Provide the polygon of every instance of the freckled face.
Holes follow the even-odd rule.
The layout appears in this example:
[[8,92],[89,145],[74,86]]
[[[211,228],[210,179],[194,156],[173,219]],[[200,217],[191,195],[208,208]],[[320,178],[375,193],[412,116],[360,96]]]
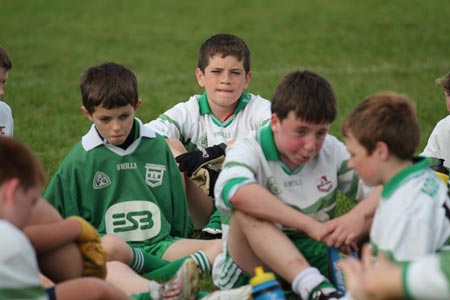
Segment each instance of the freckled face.
[[139,101],[135,108],[129,104],[125,106],[109,109],[107,109],[101,106],[97,106],[92,114],[90,114],[82,107],[83,112],[95,125],[100,134],[111,144],[117,146],[123,144],[131,131],[134,121],[135,113],[141,102]]
[[234,109],[234,105],[240,97],[244,90],[248,87],[252,72],[246,73],[243,66],[243,62],[238,60],[236,57],[229,55],[225,57],[221,55],[215,55],[209,59],[209,63],[203,73],[198,67],[196,70],[196,75],[198,82],[201,87],[204,87],[212,110],[216,108],[220,110],[224,108],[230,108]]
[[317,124],[305,122],[297,118],[294,112],[290,112],[287,117],[281,121],[278,118],[275,114],[272,115],[271,122],[272,129],[274,136],[274,140],[279,152],[281,160],[291,169],[295,169],[300,165],[306,163],[319,153],[322,147],[330,127],[330,124]]

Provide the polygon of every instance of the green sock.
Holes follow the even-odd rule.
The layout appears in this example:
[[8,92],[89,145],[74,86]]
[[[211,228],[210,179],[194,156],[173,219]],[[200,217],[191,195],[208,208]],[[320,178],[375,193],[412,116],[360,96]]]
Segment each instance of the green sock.
[[203,251],[197,251],[197,252],[191,255],[190,257],[191,257],[195,260],[200,271],[200,273],[209,273],[211,270],[211,265],[207,256]]

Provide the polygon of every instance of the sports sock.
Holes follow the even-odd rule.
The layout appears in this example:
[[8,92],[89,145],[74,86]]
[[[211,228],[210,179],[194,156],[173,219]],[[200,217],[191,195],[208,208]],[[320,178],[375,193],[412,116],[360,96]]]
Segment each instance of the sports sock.
[[200,273],[209,273],[211,270],[211,265],[207,256],[203,251],[197,251],[197,252],[191,255],[191,256],[196,262],[199,269]]
[[292,283],[292,290],[296,293],[300,295],[302,299],[309,299],[310,292],[312,291],[323,282],[328,280],[320,273],[318,269],[313,267],[309,267],[298,274],[294,279]]
[[150,272],[163,267],[171,263],[161,258],[151,254],[143,252],[141,248],[133,248],[133,259],[130,265],[131,268],[138,273],[145,273]]

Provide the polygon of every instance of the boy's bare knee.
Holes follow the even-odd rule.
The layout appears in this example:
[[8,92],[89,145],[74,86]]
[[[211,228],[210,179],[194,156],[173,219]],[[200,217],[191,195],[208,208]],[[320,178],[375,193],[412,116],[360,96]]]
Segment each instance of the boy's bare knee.
[[107,254],[108,261],[119,261],[128,264],[132,261],[133,255],[131,247],[124,241],[118,237],[114,235],[109,234],[102,237],[101,239],[101,243]]

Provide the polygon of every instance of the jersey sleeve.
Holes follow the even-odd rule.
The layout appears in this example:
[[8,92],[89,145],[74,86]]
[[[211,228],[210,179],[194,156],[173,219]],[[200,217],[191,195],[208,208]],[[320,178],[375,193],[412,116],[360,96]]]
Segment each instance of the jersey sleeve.
[[423,258],[404,266],[403,275],[403,286],[405,294],[410,299],[421,299],[425,300],[432,299],[450,299],[450,251],[446,251]]
[[197,125],[192,122],[195,122],[195,117],[199,115],[199,110],[197,100],[193,97],[187,102],[179,103],[162,114],[156,119],[144,125],[151,128],[156,132],[163,136],[180,140],[183,144],[187,143],[190,136],[190,129],[197,128]]
[[82,216],[81,210],[78,206],[77,201],[72,190],[74,183],[69,181],[70,177],[74,182],[77,179],[70,175],[69,171],[70,169],[64,160],[51,179],[44,193],[44,198],[60,213],[63,218],[66,218],[73,215],[77,215],[85,218],[88,216]]
[[232,207],[230,200],[239,187],[247,184],[256,182],[257,169],[259,165],[258,160],[258,155],[255,155],[254,147],[258,147],[250,143],[251,138],[249,137],[237,141],[228,147],[223,165],[215,186],[216,204],[217,209],[223,212],[227,212],[231,211]]

